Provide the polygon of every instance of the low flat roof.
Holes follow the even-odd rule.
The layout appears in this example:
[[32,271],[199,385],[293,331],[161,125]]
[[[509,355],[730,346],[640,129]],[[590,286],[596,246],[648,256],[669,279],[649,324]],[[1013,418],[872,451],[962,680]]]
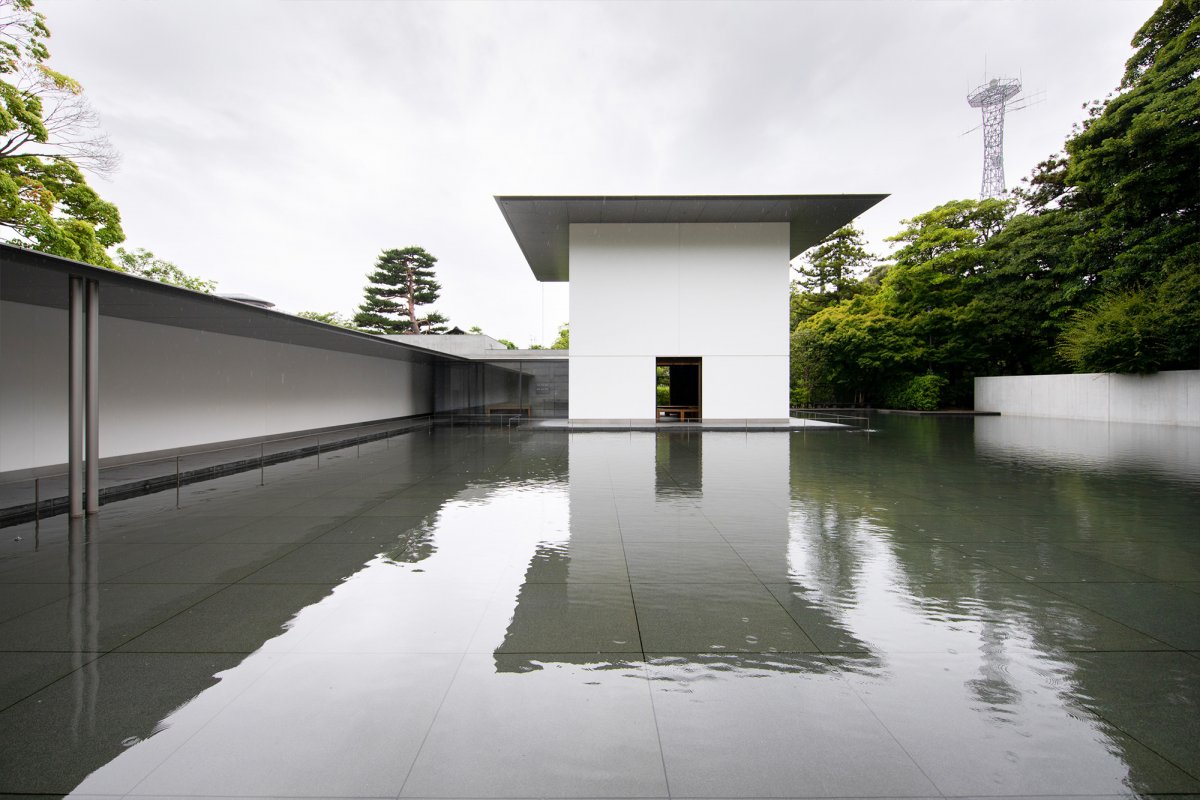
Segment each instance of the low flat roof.
[[463,361],[460,357],[333,326],[239,301],[202,293],[26,249],[0,244],[0,300],[64,309],[68,306],[68,276],[97,280],[100,284],[99,315],[138,321],[410,362]]
[[790,224],[790,256],[794,258],[884,199],[888,194],[855,194],[851,195],[664,195],[642,196],[495,196],[496,201],[536,278],[548,282],[569,281],[569,224],[574,223],[735,223],[786,222]]

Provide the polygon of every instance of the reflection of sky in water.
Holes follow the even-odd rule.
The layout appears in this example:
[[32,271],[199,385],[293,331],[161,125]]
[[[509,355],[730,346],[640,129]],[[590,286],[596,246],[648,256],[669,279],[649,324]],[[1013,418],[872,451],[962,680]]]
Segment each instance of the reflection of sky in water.
[[[706,435],[666,447],[651,434],[572,436],[570,478],[474,484],[457,495],[321,601],[298,612],[284,633],[272,639],[79,786],[79,793],[336,794],[349,782],[362,794],[478,796],[503,785],[516,794],[664,794],[664,770],[676,795],[769,796],[788,786],[844,795],[1119,793],[1171,772],[1151,753],[1091,713],[1106,700],[1092,696],[1074,650],[1099,649],[1128,630],[1040,588],[1002,565],[1008,538],[1022,543],[1024,518],[1078,511],[1078,494],[1062,507],[1046,486],[1025,485],[994,462],[977,470],[962,452],[922,476],[883,480],[887,472],[920,463],[903,452],[876,464],[870,457],[888,445],[861,437],[812,442],[786,434]],[[772,643],[733,653],[714,626],[707,641],[702,618],[717,584],[746,587],[784,608],[816,646],[788,651]],[[653,652],[636,639],[653,634],[654,593],[667,585],[698,617],[677,626],[700,645],[681,652]],[[514,652],[505,644],[560,624],[567,635],[590,624],[614,626],[603,640],[614,652]],[[630,575],[642,633],[622,638],[616,605],[628,602]],[[753,635],[760,612],[757,606],[741,619]],[[1003,499],[1030,490],[1017,509]],[[975,445],[995,453],[995,437]]]
[[[565,487],[548,482],[469,488],[441,507],[432,522],[398,534],[398,546],[368,563],[321,602],[299,611],[284,631],[235,668],[219,674],[220,682],[169,715],[146,741],[130,741],[130,748],[84,781],[77,793],[174,793],[179,785],[219,786],[222,778],[212,768],[237,764],[237,790],[246,791],[248,773],[262,776],[248,782],[254,791],[279,792],[280,771],[304,773],[303,765],[319,767],[305,779],[287,777],[282,783],[310,789],[323,772],[333,769],[333,781],[320,791],[338,792],[337,774],[330,762],[344,758],[346,742],[360,741],[384,750],[420,735],[402,730],[413,704],[426,706],[445,692],[466,651],[489,653],[502,643],[528,564],[540,544],[559,545],[567,539],[569,515]],[[384,764],[363,763],[363,768],[380,771],[379,786],[390,786],[397,775]],[[242,757],[254,752],[250,770]],[[486,614],[492,605],[506,613]],[[201,744],[176,753],[199,738]]]

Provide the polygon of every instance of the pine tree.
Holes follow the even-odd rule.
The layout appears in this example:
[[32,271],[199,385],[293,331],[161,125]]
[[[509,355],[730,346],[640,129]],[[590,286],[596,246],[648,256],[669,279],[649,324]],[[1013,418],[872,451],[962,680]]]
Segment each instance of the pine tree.
[[795,269],[801,277],[796,283],[804,290],[811,293],[845,295],[870,269],[876,259],[865,248],[862,232],[850,224],[836,231],[803,255],[801,265]]
[[393,334],[444,332],[447,319],[433,310],[422,316],[418,314],[418,307],[433,303],[438,299],[441,287],[434,277],[433,267],[437,259],[420,247],[384,250],[377,260],[374,271],[368,275],[369,284],[365,289],[365,299],[353,321],[354,326],[373,332]]

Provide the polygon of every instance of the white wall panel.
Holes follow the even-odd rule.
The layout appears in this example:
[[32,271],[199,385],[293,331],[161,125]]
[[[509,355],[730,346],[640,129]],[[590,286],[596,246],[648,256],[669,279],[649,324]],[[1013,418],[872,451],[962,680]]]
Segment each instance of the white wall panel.
[[674,224],[572,224],[570,228],[570,294],[571,356],[676,354],[679,347],[679,226]]
[[702,361],[702,393],[703,413],[704,419],[736,419],[779,420],[789,417],[789,361],[787,355],[779,356],[707,356]]
[[58,453],[57,461],[40,461],[39,464],[66,462],[67,448],[68,390],[67,355],[67,311],[0,301],[0,471],[28,466],[37,454]]
[[[100,444],[102,457],[116,456],[430,412],[431,380],[429,366],[102,316],[100,331]],[[60,310],[5,302],[0,309],[0,471],[63,463],[66,459],[66,313]]]
[[789,351],[789,228],[783,223],[681,225],[681,256],[686,265],[681,269],[679,286],[680,326],[679,355],[787,355]]
[[[704,417],[778,419],[788,417],[788,333],[789,229],[786,223],[652,223],[644,224],[572,224],[570,229],[571,419],[653,418],[653,378],[647,384],[642,371],[623,370],[614,362],[607,365],[587,364],[584,359],[645,357],[676,356],[697,356],[704,359]],[[743,360],[744,365],[714,361],[716,372],[710,379],[709,359],[720,357]],[[738,383],[721,385],[710,395],[708,386],[735,374]],[[756,374],[751,363],[767,369]]]
[[570,418],[575,419],[623,419],[652,420],[655,415],[655,362],[652,356],[574,356],[570,357],[569,388]]

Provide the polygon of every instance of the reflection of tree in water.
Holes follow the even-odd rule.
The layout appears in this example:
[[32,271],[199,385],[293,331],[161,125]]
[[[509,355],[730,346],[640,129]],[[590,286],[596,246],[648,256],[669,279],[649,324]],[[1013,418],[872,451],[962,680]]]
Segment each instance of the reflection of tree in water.
[[836,504],[799,501],[794,503],[789,518],[790,539],[788,556],[791,563],[803,563],[806,568],[802,576],[796,576],[808,590],[839,609],[854,604],[863,580],[865,552],[860,544],[869,523],[861,514],[844,513]]
[[382,555],[389,562],[399,564],[404,563],[415,564],[425,560],[438,551],[434,543],[435,532],[435,525],[427,517],[417,525],[399,535],[396,544]]
[[[1013,459],[976,457],[972,423],[949,425],[929,420],[894,419],[882,424],[881,434],[816,440],[793,436],[792,545],[806,568],[793,578],[798,593],[855,629],[845,614],[883,580],[889,581],[880,612],[907,608],[911,621],[948,642],[952,636],[966,637],[978,659],[975,674],[962,683],[977,711],[994,722],[1030,730],[1040,714],[1060,714],[1086,721],[1106,747],[1125,764],[1131,789],[1158,784],[1154,769],[1124,744],[1126,733],[1108,720],[1119,717],[1128,701],[1110,688],[1112,679],[1086,651],[1101,649],[1112,622],[1015,576],[995,576],[988,559],[975,560],[965,542],[1023,543],[1023,557],[1071,560],[1073,554],[1057,542],[1106,541],[1109,552],[1135,552],[1143,524],[1159,515],[1182,519],[1195,502],[1194,492],[1165,493],[1158,476],[1120,475],[1084,467],[1050,469]],[[1156,490],[1139,495],[1138,485],[1156,480]],[[889,648],[867,641],[886,662]],[[1176,530],[1164,525],[1160,539]],[[1170,704],[1163,693],[1155,706]],[[864,604],[859,619],[872,613]]]
[[[443,507],[449,502],[484,505],[493,496],[502,492],[527,490],[538,491],[566,480],[565,445],[547,437],[535,437],[515,443],[506,439],[501,440],[495,432],[488,431],[481,436],[482,444],[471,434],[449,438],[442,457],[453,459],[460,467],[461,483],[456,485],[441,474],[436,474],[445,490],[444,496],[420,494],[426,489],[423,481],[408,487],[419,492],[412,497],[414,510],[427,503],[435,507],[409,528],[398,532],[396,543],[382,554],[384,558],[395,564],[417,564],[437,553],[438,517]],[[400,492],[396,499],[405,499],[406,495]]]
[[978,703],[984,707],[994,722],[1013,722],[1013,711],[1022,701],[1022,692],[1015,684],[1009,671],[1010,654],[1006,644],[1008,638],[1001,627],[985,622],[980,632],[980,647],[981,661],[979,667],[980,677],[967,682],[966,686]]

